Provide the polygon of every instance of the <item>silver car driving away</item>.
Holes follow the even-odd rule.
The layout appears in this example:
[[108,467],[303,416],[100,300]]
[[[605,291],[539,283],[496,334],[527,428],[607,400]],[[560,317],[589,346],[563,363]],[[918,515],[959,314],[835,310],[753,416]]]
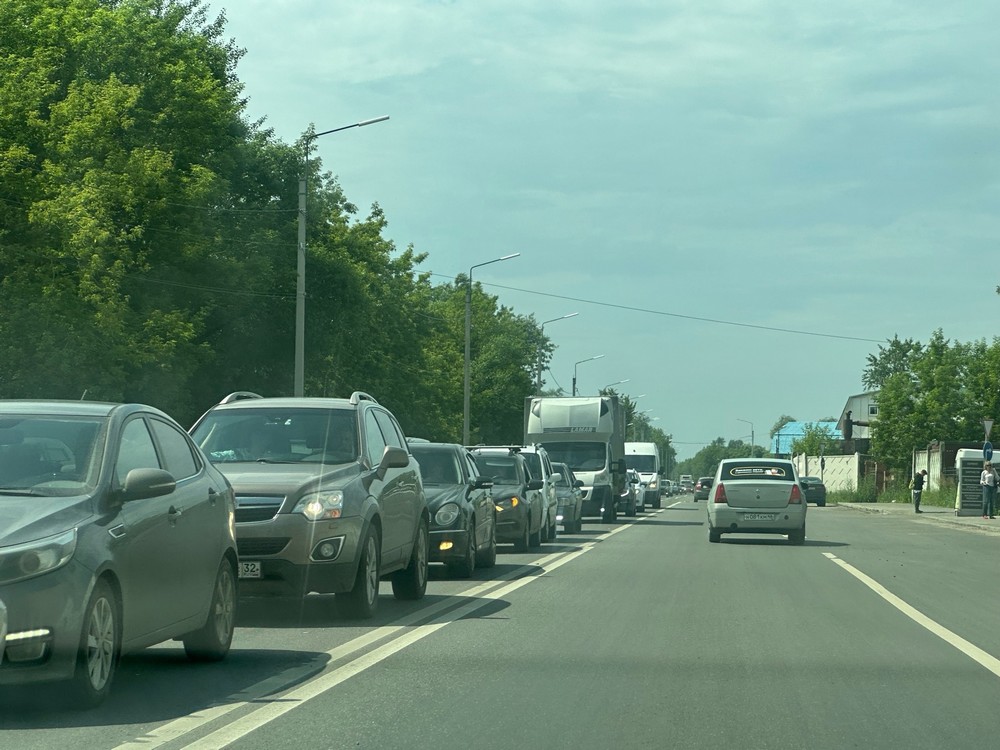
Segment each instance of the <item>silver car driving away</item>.
[[745,458],[723,460],[718,467],[707,504],[709,542],[719,542],[723,533],[752,533],[787,534],[790,543],[800,545],[805,541],[806,504],[792,463],[786,460]]

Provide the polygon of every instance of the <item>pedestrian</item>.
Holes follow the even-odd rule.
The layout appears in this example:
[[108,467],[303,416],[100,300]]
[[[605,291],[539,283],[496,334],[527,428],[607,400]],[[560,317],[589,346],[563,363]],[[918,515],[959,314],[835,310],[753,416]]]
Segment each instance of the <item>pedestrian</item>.
[[983,518],[993,519],[995,510],[997,494],[998,481],[1000,477],[990,461],[986,461],[981,474],[980,483],[982,487],[983,501]]
[[927,469],[923,469],[916,473],[912,482],[912,496],[915,513],[923,513],[920,509],[920,504],[921,496],[927,473]]

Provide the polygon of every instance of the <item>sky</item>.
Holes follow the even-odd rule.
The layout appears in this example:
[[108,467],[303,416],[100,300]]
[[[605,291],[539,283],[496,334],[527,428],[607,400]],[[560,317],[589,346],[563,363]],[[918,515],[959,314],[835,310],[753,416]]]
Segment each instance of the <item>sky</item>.
[[390,120],[318,138],[315,153],[364,216],[376,201],[390,222],[385,234],[398,247],[428,254],[420,268],[441,284],[479,264],[517,252],[520,256],[474,269],[472,278],[516,313],[534,316],[557,346],[545,383],[588,396],[609,385],[633,398],[656,427],[671,435],[681,461],[719,437],[769,445],[768,432],[783,414],[805,421],[839,417],[849,396],[861,392],[867,357],[894,336],[926,341],[937,328],[951,341],[993,340],[1000,321],[998,246],[1000,231],[1000,43],[1000,5],[994,0],[968,0],[953,4],[920,0],[464,0],[207,0],[210,15],[226,13],[226,35],[246,51],[236,70],[248,99],[247,114],[290,144],[311,125],[319,132],[388,114]]

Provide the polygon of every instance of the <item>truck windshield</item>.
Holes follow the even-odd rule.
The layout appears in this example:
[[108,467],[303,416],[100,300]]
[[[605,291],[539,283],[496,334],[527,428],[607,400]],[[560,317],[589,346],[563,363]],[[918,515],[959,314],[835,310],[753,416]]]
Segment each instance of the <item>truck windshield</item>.
[[626,464],[627,468],[636,470],[641,473],[651,473],[655,472],[656,466],[656,456],[645,454],[632,454],[625,456]]
[[606,444],[599,442],[545,442],[544,446],[553,461],[566,464],[575,472],[590,472],[599,471],[607,466],[607,449]]

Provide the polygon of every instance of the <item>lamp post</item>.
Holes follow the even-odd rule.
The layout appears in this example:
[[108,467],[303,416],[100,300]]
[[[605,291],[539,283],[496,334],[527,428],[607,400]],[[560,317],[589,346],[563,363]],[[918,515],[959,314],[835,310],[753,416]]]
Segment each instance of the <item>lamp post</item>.
[[620,380],[609,384],[601,388],[601,391],[605,391],[614,386],[630,382],[630,379],[623,379],[625,380]]
[[575,397],[577,394],[577,366],[582,363],[591,361],[599,359],[604,357],[606,355],[602,354],[578,361],[574,365],[574,372],[572,384],[572,395]]
[[751,442],[750,457],[753,458],[754,446],[754,427],[752,422],[744,419],[736,418],[738,422],[739,421],[749,424],[751,428]]
[[[541,391],[542,361],[542,353],[541,348],[539,349],[538,362],[536,372],[536,395],[540,395]],[[540,325],[540,332],[544,333],[544,326],[549,323],[574,317],[579,314],[575,312],[573,313],[564,315],[560,317],[542,322]]]
[[364,126],[388,120],[389,116],[385,115],[313,134],[307,135],[305,141],[304,167],[299,179],[298,210],[298,235],[295,340],[293,396],[300,397],[304,395],[304,349],[305,327],[305,267],[306,245],[306,207],[309,148],[313,140],[324,135],[352,128]]
[[464,374],[463,423],[463,445],[468,445],[470,441],[470,369],[471,347],[471,311],[472,277],[473,269],[494,263],[508,260],[519,256],[521,253],[513,253],[481,263],[472,265],[469,270],[467,281],[465,301],[465,331]]

